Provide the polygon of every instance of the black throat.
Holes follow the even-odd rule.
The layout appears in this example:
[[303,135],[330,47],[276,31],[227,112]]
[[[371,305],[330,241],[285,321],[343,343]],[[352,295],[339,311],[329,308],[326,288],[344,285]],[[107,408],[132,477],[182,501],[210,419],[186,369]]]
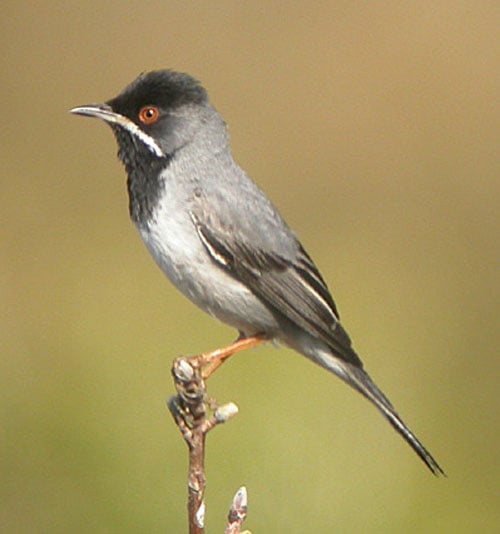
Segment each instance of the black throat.
[[129,209],[130,217],[137,226],[145,226],[152,216],[154,210],[160,198],[163,185],[161,177],[162,172],[169,164],[171,157],[159,157],[152,153],[147,147],[128,132],[119,127],[112,127],[119,146],[118,156],[124,165],[127,175],[127,185],[129,196]]

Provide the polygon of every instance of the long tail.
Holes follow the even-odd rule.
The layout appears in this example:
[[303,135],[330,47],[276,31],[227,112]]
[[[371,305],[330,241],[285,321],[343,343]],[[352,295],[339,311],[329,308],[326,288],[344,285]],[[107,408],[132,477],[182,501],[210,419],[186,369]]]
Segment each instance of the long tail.
[[435,476],[446,475],[443,470],[430,453],[418,439],[397,413],[391,403],[381,391],[362,367],[358,367],[334,357],[335,356],[322,354],[322,358],[315,361],[337,375],[359,392],[374,404],[386,418],[396,430],[408,443],[426,465]]

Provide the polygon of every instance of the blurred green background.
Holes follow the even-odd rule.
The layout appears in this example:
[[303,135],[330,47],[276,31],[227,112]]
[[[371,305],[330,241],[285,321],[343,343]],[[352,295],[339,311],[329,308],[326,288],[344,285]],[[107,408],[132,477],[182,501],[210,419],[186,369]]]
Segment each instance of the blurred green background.
[[499,2],[477,1],[390,2],[43,2],[3,1],[0,24],[3,120],[0,165],[1,418],[0,532],[185,532],[186,448],[164,405],[173,390],[169,368],[175,355],[201,352],[233,340],[235,333],[206,316],[178,295],[150,258],[128,218],[125,177],[110,130],[100,123],[68,115],[68,108],[112,97],[143,70],[168,67],[191,73],[201,79],[229,125],[235,158],[273,199],[319,265],[334,294],[344,322],[366,366],[450,476],[436,481],[373,407],[335,378],[289,350],[266,347],[235,357],[210,381],[209,392],[221,402],[236,401],[241,414],[208,437],[207,532],[222,532],[231,497],[242,483],[248,487],[250,511],[246,526],[254,532],[498,532],[500,528],[498,438],[498,307],[499,60]]

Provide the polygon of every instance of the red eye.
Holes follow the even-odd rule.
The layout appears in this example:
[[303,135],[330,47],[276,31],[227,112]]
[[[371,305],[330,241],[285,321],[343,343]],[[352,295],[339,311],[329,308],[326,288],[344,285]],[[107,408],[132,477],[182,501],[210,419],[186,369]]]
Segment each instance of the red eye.
[[155,106],[148,105],[142,108],[138,115],[139,120],[144,124],[149,125],[155,123],[159,119],[160,115],[159,109]]

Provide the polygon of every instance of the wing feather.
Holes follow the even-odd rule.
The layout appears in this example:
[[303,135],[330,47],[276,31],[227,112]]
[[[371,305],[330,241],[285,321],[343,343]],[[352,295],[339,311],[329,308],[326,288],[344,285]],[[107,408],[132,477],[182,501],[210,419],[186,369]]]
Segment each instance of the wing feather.
[[338,357],[358,367],[362,367],[361,361],[352,348],[350,338],[340,324],[335,304],[323,279],[314,264],[301,245],[297,243],[298,247],[296,257],[291,260],[270,251],[263,250],[250,243],[239,240],[233,235],[225,231],[217,230],[193,217],[199,237],[213,261],[252,290],[258,297],[299,327],[327,344]]

